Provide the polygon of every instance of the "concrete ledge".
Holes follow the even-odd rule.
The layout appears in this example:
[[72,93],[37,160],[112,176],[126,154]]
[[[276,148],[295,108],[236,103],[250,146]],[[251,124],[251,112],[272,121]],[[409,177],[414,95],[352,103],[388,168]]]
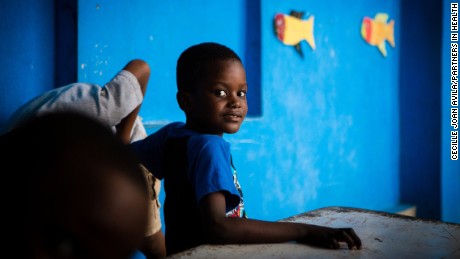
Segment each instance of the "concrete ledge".
[[334,227],[352,227],[362,240],[363,245],[361,250],[349,250],[344,243],[341,248],[336,250],[319,248],[307,245],[292,243],[248,245],[204,245],[170,256],[169,258],[278,258],[389,258],[460,258],[460,224],[449,223],[438,221],[420,219],[415,217],[392,213],[345,207],[327,207],[287,218],[280,221],[294,222]]

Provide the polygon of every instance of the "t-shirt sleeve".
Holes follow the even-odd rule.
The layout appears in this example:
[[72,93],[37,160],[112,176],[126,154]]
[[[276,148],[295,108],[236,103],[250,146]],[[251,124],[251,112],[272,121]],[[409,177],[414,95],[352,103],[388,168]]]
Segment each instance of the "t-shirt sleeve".
[[239,205],[240,197],[234,183],[230,157],[230,151],[229,144],[219,136],[207,135],[191,137],[188,143],[189,147],[188,157],[190,166],[188,171],[190,180],[195,186],[197,204],[205,196],[211,193],[217,192],[221,192],[225,195],[226,201],[226,209],[228,211]]
[[140,161],[156,178],[160,180],[164,178],[163,167],[164,146],[169,133],[170,129],[174,127],[177,127],[178,123],[172,123],[160,129],[156,132],[141,140],[136,141],[130,144],[131,148]]
[[147,136],[147,138],[133,142],[130,145],[131,148],[140,161],[140,163],[148,169],[156,178],[161,179],[164,177],[160,174],[161,170],[158,170],[159,162],[157,161],[162,161],[156,158],[158,155],[158,151],[155,147],[155,142],[159,141],[152,136],[154,135]]

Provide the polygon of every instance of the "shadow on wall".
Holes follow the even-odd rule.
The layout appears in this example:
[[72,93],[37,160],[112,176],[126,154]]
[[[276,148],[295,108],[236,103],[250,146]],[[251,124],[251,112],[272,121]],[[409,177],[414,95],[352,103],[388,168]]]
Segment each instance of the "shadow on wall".
[[416,5],[409,1],[401,1],[401,28],[400,99],[400,188],[401,202],[407,204],[415,204],[417,208],[417,217],[440,220],[441,214],[441,165],[440,161],[441,145],[441,88],[441,68],[442,14],[442,1],[433,1],[425,0]]

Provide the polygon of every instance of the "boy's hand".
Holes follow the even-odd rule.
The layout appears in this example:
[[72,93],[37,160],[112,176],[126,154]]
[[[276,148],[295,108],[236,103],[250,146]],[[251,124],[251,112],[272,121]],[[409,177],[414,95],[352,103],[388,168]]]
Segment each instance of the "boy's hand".
[[340,245],[339,242],[343,242],[347,243],[349,250],[354,248],[360,249],[362,244],[360,239],[357,235],[352,228],[332,228],[313,225],[308,225],[308,233],[306,237],[302,240],[300,242],[326,248],[340,249]]

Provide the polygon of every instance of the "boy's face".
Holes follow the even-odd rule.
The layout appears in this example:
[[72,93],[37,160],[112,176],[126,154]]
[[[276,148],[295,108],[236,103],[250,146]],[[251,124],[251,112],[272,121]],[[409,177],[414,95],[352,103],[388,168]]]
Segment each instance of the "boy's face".
[[246,97],[247,87],[245,70],[240,62],[235,60],[230,59],[217,62],[217,64],[210,65],[208,75],[201,80],[196,87],[196,89],[189,94],[189,106],[187,110],[187,124],[191,129],[210,134],[223,135],[223,133],[231,134],[238,131],[246,115],[248,109]]

